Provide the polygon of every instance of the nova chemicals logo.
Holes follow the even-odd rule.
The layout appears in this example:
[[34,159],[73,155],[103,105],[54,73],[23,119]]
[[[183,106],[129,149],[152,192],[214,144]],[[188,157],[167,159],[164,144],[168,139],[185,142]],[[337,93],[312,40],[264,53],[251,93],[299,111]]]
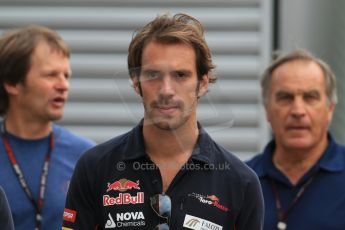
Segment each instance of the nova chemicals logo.
[[116,225],[110,213],[108,215],[108,220],[106,222],[105,227],[106,229],[111,228],[115,228],[116,226]]
[[105,228],[108,229],[110,229],[118,227],[118,228],[125,227],[141,227],[145,226],[145,218],[143,212],[127,212],[123,213],[116,213],[116,223],[110,213],[108,214],[108,218],[105,224]]

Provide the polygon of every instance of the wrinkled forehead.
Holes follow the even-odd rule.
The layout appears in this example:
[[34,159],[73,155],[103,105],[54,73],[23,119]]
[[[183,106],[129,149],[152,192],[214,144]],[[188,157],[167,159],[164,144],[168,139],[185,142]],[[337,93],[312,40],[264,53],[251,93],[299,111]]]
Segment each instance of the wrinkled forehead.
[[316,63],[312,61],[304,60],[295,60],[283,64],[279,66],[272,72],[271,77],[271,89],[283,87],[306,88],[306,89],[311,88],[319,88],[325,89],[325,78],[324,73],[321,67]]

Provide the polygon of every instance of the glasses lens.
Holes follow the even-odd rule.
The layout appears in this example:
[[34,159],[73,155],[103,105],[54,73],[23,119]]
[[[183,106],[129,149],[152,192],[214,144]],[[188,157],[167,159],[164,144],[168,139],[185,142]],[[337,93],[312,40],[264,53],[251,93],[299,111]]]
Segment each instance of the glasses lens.
[[154,230],[169,230],[170,229],[168,225],[169,224],[163,223],[165,224],[160,224],[155,227]]
[[155,212],[160,216],[164,218],[169,218],[171,214],[171,200],[169,196],[162,194],[158,194],[152,197],[151,198],[151,205]]

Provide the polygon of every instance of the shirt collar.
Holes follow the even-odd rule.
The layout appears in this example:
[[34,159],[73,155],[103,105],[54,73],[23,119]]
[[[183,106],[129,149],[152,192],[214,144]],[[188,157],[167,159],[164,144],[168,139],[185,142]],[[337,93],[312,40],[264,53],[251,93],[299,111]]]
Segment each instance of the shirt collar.
[[[328,145],[322,156],[316,164],[317,167],[324,170],[332,172],[336,172],[344,170],[345,164],[344,154],[342,154],[338,144],[335,141],[330,133],[328,133]],[[275,169],[272,160],[273,153],[275,148],[275,142],[273,138],[266,146],[263,152],[262,160],[262,164],[259,164],[257,171],[257,175],[260,177],[267,175],[271,170]]]
[[341,150],[341,146],[336,143],[334,139],[330,133],[328,133],[328,139],[329,143],[323,155],[318,162],[319,167],[327,171],[334,172],[338,172],[344,170],[345,164],[345,158],[344,160],[345,155],[343,154]]
[[[134,127],[128,137],[128,140],[125,147],[124,156],[123,160],[127,161],[136,160],[142,158],[149,158],[145,150],[144,140],[143,135],[143,119],[138,125]],[[214,145],[212,140],[205,130],[203,129],[199,123],[198,124],[199,134],[197,142],[193,150],[191,159],[210,164],[215,162],[213,151]]]
[[261,164],[257,164],[256,168],[257,166],[256,172],[258,176],[258,177],[262,177],[268,174],[269,169],[275,168],[272,162],[272,158],[275,147],[275,141],[273,140],[271,140],[266,146],[263,151],[261,160],[262,162]]

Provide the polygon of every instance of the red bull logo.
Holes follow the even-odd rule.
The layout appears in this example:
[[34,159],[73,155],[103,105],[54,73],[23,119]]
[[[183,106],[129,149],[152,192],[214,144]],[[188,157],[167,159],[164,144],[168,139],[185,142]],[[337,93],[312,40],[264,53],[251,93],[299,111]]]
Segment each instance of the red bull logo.
[[121,179],[112,183],[108,183],[106,192],[113,191],[111,190],[123,192],[131,189],[135,189],[140,190],[139,184],[139,180],[136,181],[136,182],[129,180],[125,179]]
[[132,204],[139,204],[144,203],[144,194],[143,192],[139,192],[135,195],[134,196],[128,193],[119,193],[119,196],[117,197],[112,197],[108,195],[103,195],[103,206],[107,206]]

